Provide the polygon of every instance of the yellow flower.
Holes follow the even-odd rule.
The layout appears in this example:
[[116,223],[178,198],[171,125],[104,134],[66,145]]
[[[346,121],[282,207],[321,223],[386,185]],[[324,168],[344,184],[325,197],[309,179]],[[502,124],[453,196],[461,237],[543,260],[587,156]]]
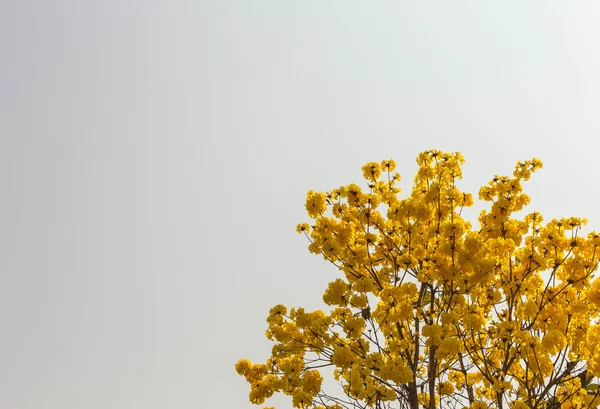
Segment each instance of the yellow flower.
[[326,198],[324,193],[320,192],[315,192],[311,190],[307,194],[307,198],[305,207],[310,217],[316,218],[323,214],[326,210]]
[[448,382],[441,382],[438,386],[439,391],[440,395],[451,395],[454,393],[455,389],[454,385],[452,383]]
[[323,295],[323,300],[326,304],[331,305],[345,305],[347,302],[347,297],[350,291],[350,287],[343,279],[337,279],[329,284],[327,289]]
[[486,403],[479,401],[475,401],[477,402],[473,402],[470,406],[470,409],[488,409],[488,405]]
[[307,223],[301,223],[297,225],[296,230],[299,233],[306,232],[307,234],[310,230],[310,225]]
[[250,361],[247,359],[240,359],[237,363],[235,367],[236,367],[236,371],[241,375],[245,375],[250,370],[252,365]]
[[323,379],[320,374],[317,370],[311,370],[306,372],[305,372],[301,379],[302,379],[303,386],[302,387],[305,392],[314,396],[321,390],[321,386]]
[[558,330],[554,329],[549,331],[542,339],[542,346],[549,352],[553,354],[565,348],[566,344],[566,338],[562,332]]
[[352,362],[355,358],[354,354],[347,348],[343,347],[336,347],[333,354],[331,359],[332,363],[339,367],[343,367],[342,368],[350,366]]
[[396,162],[392,159],[388,159],[390,160],[384,160],[381,162],[381,166],[382,170],[389,172],[393,172],[394,171],[396,167]]
[[529,300],[524,304],[523,308],[524,318],[531,320],[531,319],[536,318],[535,317],[539,311],[539,308],[537,304],[533,300]]
[[518,401],[513,402],[511,406],[511,409],[530,409],[530,408],[526,403],[521,400],[516,400]]
[[369,162],[362,167],[363,175],[366,180],[375,182],[381,175],[381,167],[379,163],[375,162]]
[[429,399],[429,394],[425,392],[423,392],[418,394],[418,402],[424,407],[428,407],[430,398]]

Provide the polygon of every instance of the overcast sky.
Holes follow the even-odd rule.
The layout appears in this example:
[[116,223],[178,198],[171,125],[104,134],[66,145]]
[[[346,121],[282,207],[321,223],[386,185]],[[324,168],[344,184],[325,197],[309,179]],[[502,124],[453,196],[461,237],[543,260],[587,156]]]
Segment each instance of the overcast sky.
[[[278,303],[320,308],[323,289],[338,274],[329,264],[308,253],[306,240],[294,231],[296,223],[306,220],[303,203],[307,189],[323,190],[360,180],[363,162],[394,158],[409,190],[418,152],[432,148],[462,152],[467,160],[463,189],[474,192],[496,174],[508,174],[517,160],[539,157],[546,165],[527,185],[533,208],[550,217],[578,215],[590,219],[590,228],[600,229],[598,151],[600,147],[600,4],[595,2],[530,1],[392,2],[308,1],[7,0],[0,7],[0,409],[134,409],[249,408],[248,386],[232,367],[240,357],[264,362],[272,346],[265,336],[267,309]],[[292,407],[287,399],[276,399],[280,409]]]

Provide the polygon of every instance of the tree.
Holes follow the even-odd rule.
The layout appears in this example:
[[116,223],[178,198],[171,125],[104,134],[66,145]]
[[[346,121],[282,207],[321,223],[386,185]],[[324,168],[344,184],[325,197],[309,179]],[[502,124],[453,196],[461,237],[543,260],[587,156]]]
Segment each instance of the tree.
[[[580,409],[600,406],[600,392],[594,380],[600,373],[600,322],[600,281],[593,276],[600,259],[600,238],[597,233],[581,234],[585,219],[573,218],[554,219],[546,223],[537,211],[518,217],[517,213],[530,202],[521,185],[543,164],[537,159],[517,163],[512,177],[496,176],[479,190],[479,199],[489,203],[479,216],[476,229],[461,217],[462,209],[475,203],[471,194],[460,191],[455,184],[462,176],[462,155],[431,150],[421,153],[417,159],[419,167],[410,196],[400,199],[394,160],[368,163],[362,168],[368,191],[353,183],[328,192],[307,192],[306,209],[314,224],[301,223],[296,229],[310,238],[309,250],[338,267],[341,276],[330,283],[322,296],[330,310],[310,312],[278,305],[269,310],[267,337],[275,343],[266,364],[254,364],[242,358],[235,368],[251,384],[250,401],[258,405],[278,391],[291,396],[296,408],[443,408]],[[323,389],[323,371],[331,371],[342,389],[341,397],[330,394]]]

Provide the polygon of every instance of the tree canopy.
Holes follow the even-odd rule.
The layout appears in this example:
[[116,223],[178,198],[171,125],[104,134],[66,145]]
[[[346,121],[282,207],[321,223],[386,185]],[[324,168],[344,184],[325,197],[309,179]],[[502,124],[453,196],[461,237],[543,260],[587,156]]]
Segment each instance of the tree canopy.
[[[275,344],[266,363],[254,364],[242,358],[235,368],[250,384],[250,402],[260,404],[277,392],[291,396],[294,408],[417,408],[580,409],[600,406],[600,392],[594,378],[600,374],[600,324],[600,281],[593,276],[600,259],[600,237],[596,232],[582,233],[586,219],[571,217],[545,221],[539,212],[521,212],[530,201],[521,186],[543,164],[537,159],[518,162],[512,176],[497,176],[479,190],[478,199],[487,203],[475,227],[461,216],[463,208],[474,205],[473,196],[455,186],[462,177],[462,155],[432,150],[417,155],[418,169],[410,195],[401,197],[394,160],[368,163],[362,167],[366,187],[350,184],[325,192],[307,192],[306,209],[313,223],[300,223],[296,229],[309,239],[309,251],[322,256],[340,271],[324,292],[325,311],[278,305],[269,310],[267,336]],[[332,376],[340,386],[338,395],[323,388],[323,376]]]

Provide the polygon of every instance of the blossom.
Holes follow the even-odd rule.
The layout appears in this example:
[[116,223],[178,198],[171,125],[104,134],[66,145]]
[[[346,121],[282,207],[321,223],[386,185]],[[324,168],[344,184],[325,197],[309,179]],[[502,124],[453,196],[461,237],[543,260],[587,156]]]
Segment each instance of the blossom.
[[463,407],[473,409],[501,408],[520,409],[531,407],[573,409],[599,407],[600,398],[588,388],[592,377],[600,376],[600,280],[594,276],[600,261],[600,236],[596,232],[582,233],[587,220],[573,216],[546,221],[538,211],[523,212],[531,201],[523,186],[543,164],[537,158],[518,162],[512,175],[495,175],[476,195],[484,206],[475,222],[463,219],[463,208],[474,205],[474,194],[459,189],[464,159],[461,154],[430,150],[417,155],[418,169],[409,195],[400,197],[399,177],[394,160],[367,163],[361,168],[367,188],[353,182],[325,192],[308,191],[305,206],[310,221],[298,224],[296,230],[309,238],[308,251],[323,258],[332,266],[322,298],[328,310],[313,310],[276,304],[268,314],[266,336],[275,343],[270,357],[259,365],[242,358],[236,365],[236,371],[250,383],[250,401],[259,404],[277,392],[289,395],[295,408],[341,409],[321,391],[324,375],[331,372],[346,396],[340,402],[355,402],[363,408],[386,407],[400,402],[405,406]]

